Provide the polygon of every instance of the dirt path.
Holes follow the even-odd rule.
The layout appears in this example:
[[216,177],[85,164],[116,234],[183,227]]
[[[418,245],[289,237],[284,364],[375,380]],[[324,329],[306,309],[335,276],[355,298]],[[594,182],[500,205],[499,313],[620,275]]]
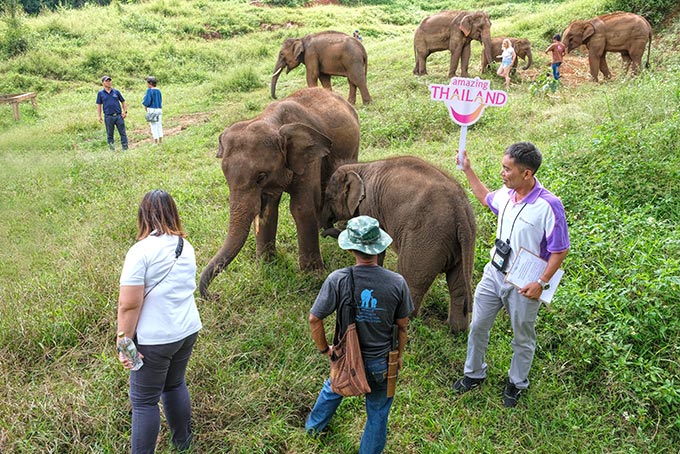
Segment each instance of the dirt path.
[[[178,134],[182,131],[194,125],[207,122],[210,118],[210,113],[206,112],[181,115],[178,117],[172,117],[167,120],[167,124],[173,126],[164,127],[164,138]],[[135,128],[132,132],[133,134],[142,136],[147,134],[147,138],[130,143],[131,148],[153,142],[148,124],[143,127]]]

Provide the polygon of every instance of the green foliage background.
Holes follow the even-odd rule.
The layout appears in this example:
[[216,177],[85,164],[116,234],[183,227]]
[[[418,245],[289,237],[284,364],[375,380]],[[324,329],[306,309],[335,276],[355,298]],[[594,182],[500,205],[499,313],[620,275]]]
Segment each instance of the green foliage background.
[[[130,412],[126,391],[127,375],[115,360],[114,344],[118,279],[125,252],[134,241],[137,203],[148,189],[168,189],[177,201],[201,270],[221,245],[229,222],[228,190],[215,155],[218,135],[228,124],[257,115],[270,101],[268,83],[282,40],[330,28],[346,32],[360,28],[369,57],[369,87],[375,103],[357,107],[362,131],[361,161],[412,153],[439,165],[465,183],[452,160],[459,132],[440,105],[429,100],[428,84],[447,82],[448,53],[431,54],[426,78],[413,77],[412,32],[423,17],[446,8],[485,9],[493,19],[492,35],[526,36],[534,43],[534,68],[514,76],[508,106],[490,110],[469,130],[468,148],[478,174],[489,187],[499,186],[499,158],[505,145],[522,139],[536,142],[546,158],[538,176],[565,204],[573,244],[553,308],[541,311],[531,388],[514,411],[501,408],[500,394],[511,354],[508,317],[500,316],[492,333],[488,357],[490,378],[480,390],[458,397],[449,388],[464,366],[466,336],[451,336],[445,326],[448,296],[443,278],[437,280],[426,298],[422,315],[410,323],[406,361],[390,420],[387,453],[512,452],[672,453],[680,441],[680,340],[680,256],[679,143],[680,61],[677,50],[678,17],[666,17],[655,31],[651,68],[632,80],[621,73],[618,54],[608,56],[615,79],[597,85],[587,81],[581,54],[567,58],[565,80],[554,93],[532,93],[531,86],[547,69],[548,57],[541,52],[570,21],[609,11],[606,0],[433,2],[377,1],[299,8],[257,6],[245,1],[150,0],[136,3],[117,2],[19,17],[27,48],[0,61],[0,94],[37,91],[38,110],[23,102],[18,123],[5,103],[0,108],[0,350],[0,453],[126,452],[129,440]],[[305,318],[326,273],[301,273],[297,266],[296,231],[284,196],[275,260],[257,262],[253,237],[211,288],[221,296],[215,301],[198,301],[204,327],[187,375],[193,399],[196,452],[281,453],[342,453],[356,451],[364,421],[361,399],[345,399],[325,436],[307,439],[301,427],[328,369],[311,342]],[[101,74],[110,74],[131,105],[127,124],[133,146],[128,153],[109,153],[94,104]],[[142,78],[153,73],[163,91],[166,138],[162,147],[152,147],[140,102],[146,87]],[[474,279],[479,279],[494,235],[494,218],[470,197],[479,223]],[[352,260],[328,238],[320,245],[328,271],[348,265]],[[281,76],[278,86],[280,98],[305,86],[303,67]],[[503,87],[500,78],[478,72],[481,46],[473,42],[472,75],[491,79],[495,88]],[[164,426],[158,452],[171,452]],[[6,20],[0,23],[0,43],[12,32]],[[334,90],[347,93],[346,81],[334,78]],[[394,270],[397,256],[390,252],[386,264]]]

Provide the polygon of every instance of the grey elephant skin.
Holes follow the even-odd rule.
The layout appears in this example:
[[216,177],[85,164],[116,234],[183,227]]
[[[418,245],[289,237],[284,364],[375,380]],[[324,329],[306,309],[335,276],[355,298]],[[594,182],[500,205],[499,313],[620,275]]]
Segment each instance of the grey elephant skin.
[[[533,59],[531,48],[531,44],[529,40],[525,38],[509,38],[517,56],[517,58],[513,64],[513,70],[515,70],[518,65],[518,61],[520,58],[526,61],[526,65],[521,69],[526,70],[531,66]],[[506,37],[495,37],[491,39],[491,54],[495,59],[492,61],[501,62],[502,46],[502,42]],[[481,70],[483,73],[491,62],[486,60],[484,53],[482,56],[482,63]]]
[[[453,332],[467,331],[472,305],[472,276],[474,261],[476,227],[473,210],[466,194],[458,182],[448,174],[420,158],[406,156],[365,163],[350,164],[339,167],[332,176],[326,190],[322,224],[329,229],[335,221],[345,220],[360,215],[368,215],[378,220],[382,228],[394,238],[393,246],[398,256],[398,272],[403,275],[409,286],[415,307],[414,317],[418,313],[424,296],[438,274],[445,273],[450,296],[449,314],[447,323]],[[336,237],[338,231],[330,228],[326,233]]]
[[493,61],[490,52],[491,37],[490,33],[491,23],[488,13],[482,11],[443,11],[437,14],[426,17],[417,28],[414,35],[414,50],[416,62],[413,72],[416,75],[427,75],[426,60],[431,53],[439,51],[450,50],[451,56],[448,77],[454,77],[460,60],[462,77],[470,77],[468,72],[471,49],[471,40],[477,40],[483,44],[483,52],[486,56],[486,61]]
[[625,74],[630,69],[631,63],[633,76],[637,74],[642,64],[642,58],[646,47],[648,47],[646,67],[649,67],[649,60],[651,51],[652,31],[650,24],[642,17],[633,13],[621,12],[608,13],[586,21],[578,20],[571,22],[562,35],[562,42],[566,47],[568,53],[575,49],[583,44],[588,48],[588,56],[590,73],[593,81],[597,82],[600,71],[607,80],[611,75],[605,56],[607,52],[621,52]]
[[271,83],[271,96],[276,100],[276,85],[281,72],[285,68],[287,73],[302,63],[306,68],[306,81],[308,87],[317,87],[319,80],[324,88],[331,90],[331,76],[343,76],[348,78],[349,92],[348,100],[353,106],[356,102],[356,90],[360,90],[363,103],[367,104],[371,102],[371,97],[367,88],[367,54],[363,45],[359,40],[344,33],[333,31],[325,31],[307,35],[302,38],[288,38],[283,42],[273,73]]
[[271,103],[257,118],[238,122],[226,128],[220,136],[217,157],[222,158],[221,167],[229,187],[229,200],[230,218],[227,236],[221,248],[201,273],[199,286],[200,296],[209,297],[208,288],[211,282],[239,253],[249,234],[251,224],[255,224],[256,252],[258,257],[271,257],[275,252],[279,202],[284,192],[290,193],[290,209],[296,225],[299,253],[299,264],[302,269],[320,269],[324,267],[319,248],[319,219],[323,202],[323,192],[332,173],[342,164],[356,162],[358,154],[360,132],[357,114],[353,107],[340,96],[322,88],[305,88],[280,101]]

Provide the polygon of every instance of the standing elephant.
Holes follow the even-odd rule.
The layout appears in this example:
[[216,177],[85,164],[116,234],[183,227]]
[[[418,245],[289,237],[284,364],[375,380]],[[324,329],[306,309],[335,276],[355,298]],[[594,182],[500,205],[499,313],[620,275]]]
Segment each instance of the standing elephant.
[[451,56],[448,77],[454,77],[460,60],[462,77],[469,77],[468,72],[472,39],[477,40],[483,44],[483,52],[487,61],[492,61],[490,32],[491,22],[488,13],[481,11],[470,12],[466,11],[443,11],[439,13],[425,18],[416,29],[414,37],[414,50],[416,62],[413,72],[416,75],[427,75],[426,60],[430,54],[437,51],[450,50]]
[[567,54],[584,43],[588,49],[588,56],[591,75],[594,81],[598,81],[599,71],[608,80],[611,76],[606,59],[606,52],[620,52],[627,72],[632,62],[632,73],[636,75],[642,63],[642,57],[647,45],[648,49],[646,67],[649,67],[649,61],[651,50],[652,30],[647,20],[638,15],[625,12],[615,12],[596,17],[587,21],[580,20],[572,21],[562,35],[562,41],[567,48]]
[[[525,38],[509,38],[518,58],[526,61],[526,65],[521,69],[526,70],[531,66],[533,59],[531,49],[531,44],[529,40]],[[491,39],[491,54],[494,58],[494,61],[500,62],[501,60],[500,56],[502,52],[502,42],[505,37],[496,37]],[[486,54],[482,54],[482,63],[481,70],[483,73],[491,62],[486,59]],[[516,58],[512,68],[515,70],[518,63]]]
[[357,114],[353,107],[338,95],[322,88],[305,88],[280,101],[271,103],[260,115],[250,120],[240,121],[225,129],[220,136],[217,156],[222,158],[222,169],[229,187],[230,222],[227,236],[221,248],[201,273],[199,287],[201,296],[207,297],[209,284],[239,253],[248,236],[251,223],[254,223],[257,257],[274,255],[278,218],[278,206],[284,191],[290,193],[290,210],[296,224],[300,267],[304,269],[319,269],[324,267],[319,248],[319,219],[323,202],[323,192],[332,173],[342,164],[356,162],[358,154],[360,132]]
[[349,85],[349,94],[348,99],[351,104],[355,104],[357,86],[360,90],[363,103],[367,104],[371,102],[371,97],[367,88],[367,53],[361,41],[341,32],[325,31],[304,36],[300,39],[287,38],[281,48],[271,81],[271,97],[276,99],[276,85],[281,71],[286,67],[288,73],[300,64],[304,64],[306,68],[307,87],[317,87],[319,80],[324,88],[331,90],[331,76],[347,76]]
[[410,156],[406,156],[365,163],[349,164],[339,167],[331,177],[326,190],[322,221],[322,225],[329,228],[323,235],[337,236],[339,232],[331,226],[335,221],[348,219],[360,215],[368,215],[378,220],[381,227],[394,238],[393,245],[398,255],[398,272],[403,275],[409,286],[417,314],[424,296],[439,273],[445,273],[450,296],[448,323],[451,330],[455,332],[465,331],[468,326],[468,316],[472,308],[472,276],[474,261],[476,228],[473,210],[465,192],[455,179],[422,159]]

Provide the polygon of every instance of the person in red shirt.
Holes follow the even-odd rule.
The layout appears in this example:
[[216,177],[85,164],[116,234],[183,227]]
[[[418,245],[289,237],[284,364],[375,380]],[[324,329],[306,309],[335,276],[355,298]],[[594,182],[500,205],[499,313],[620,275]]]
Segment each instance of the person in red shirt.
[[552,62],[551,67],[553,72],[553,76],[555,80],[559,80],[560,77],[559,68],[562,63],[564,55],[566,55],[566,50],[565,46],[561,42],[561,36],[557,34],[553,36],[553,41],[551,45],[545,50],[545,53],[552,53]]

